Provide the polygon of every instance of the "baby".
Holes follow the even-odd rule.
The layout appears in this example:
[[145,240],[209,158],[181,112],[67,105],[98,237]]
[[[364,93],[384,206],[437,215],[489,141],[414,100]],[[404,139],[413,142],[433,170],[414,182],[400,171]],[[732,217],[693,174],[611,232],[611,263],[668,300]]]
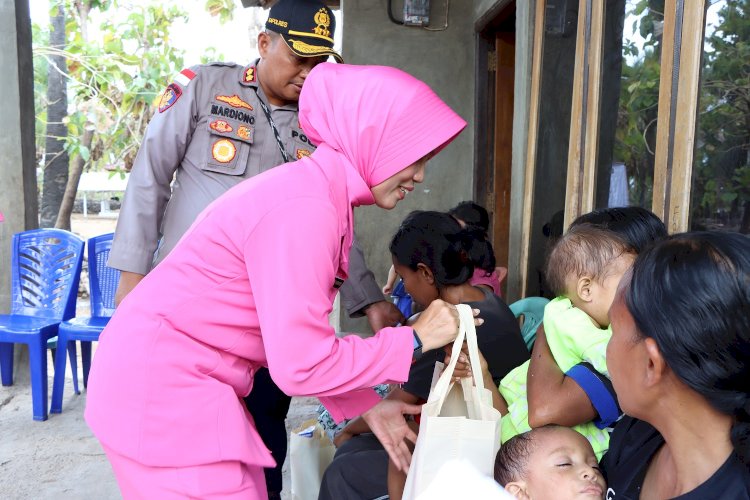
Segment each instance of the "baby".
[[[613,301],[618,284],[623,275],[632,265],[635,255],[632,249],[615,233],[583,223],[572,228],[557,241],[548,258],[545,274],[549,285],[557,296],[545,307],[544,328],[548,344],[556,362],[562,371],[566,372],[579,363],[586,362],[604,376],[608,376],[606,364],[606,347],[611,335],[609,328],[608,311]],[[502,419],[502,438],[503,442],[518,434],[530,430],[528,423],[528,408],[526,394],[528,362],[511,371],[501,382],[499,390],[508,407],[508,415]],[[608,449],[609,433],[590,422],[574,427],[589,440],[599,458]]]
[[545,426],[523,433],[512,438],[501,447],[496,457],[494,471],[495,480],[517,499],[543,499],[554,498],[559,500],[580,499],[603,499],[606,489],[606,483],[599,468],[596,456],[590,444],[581,434],[567,427],[555,426]]

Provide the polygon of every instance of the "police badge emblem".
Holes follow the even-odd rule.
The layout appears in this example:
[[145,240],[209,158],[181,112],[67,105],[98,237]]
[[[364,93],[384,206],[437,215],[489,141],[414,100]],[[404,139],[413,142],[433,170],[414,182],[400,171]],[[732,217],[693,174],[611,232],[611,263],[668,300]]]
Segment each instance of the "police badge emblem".
[[318,35],[326,37],[330,37],[330,17],[326,8],[320,8],[314,16],[314,22],[317,26],[313,31]]
[[236,147],[230,140],[226,139],[222,139],[217,141],[216,141],[212,147],[212,155],[215,160],[221,163],[227,163],[231,162],[234,158],[236,154]]
[[252,128],[245,126],[240,126],[237,130],[237,136],[241,139],[245,140],[246,141],[251,140],[252,134]]
[[159,113],[162,113],[171,107],[182,95],[182,91],[180,87],[174,83],[170,83],[167,87],[163,93],[160,101],[159,108]]
[[222,120],[215,120],[209,124],[211,129],[220,133],[228,133],[233,131],[233,128],[226,121]]

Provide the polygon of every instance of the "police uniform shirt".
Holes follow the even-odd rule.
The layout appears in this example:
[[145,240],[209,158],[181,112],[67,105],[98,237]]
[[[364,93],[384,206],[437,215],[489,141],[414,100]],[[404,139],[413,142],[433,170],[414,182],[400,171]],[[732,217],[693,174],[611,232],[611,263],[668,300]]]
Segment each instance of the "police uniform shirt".
[[[278,143],[260,104],[259,99],[269,104],[257,78],[257,62],[245,67],[230,63],[215,63],[195,66],[182,71],[168,87],[162,96],[159,107],[148,127],[132,169],[119,218],[108,265],[123,271],[145,274],[171,251],[198,215],[207,205],[238,183],[284,162]],[[350,277],[342,289],[343,302],[349,314],[356,315],[364,306],[385,299],[372,274],[366,267],[361,249],[356,244],[351,253]],[[296,103],[284,106],[268,106],[290,162],[294,161],[316,150],[299,126]]]
[[[258,101],[266,98],[258,82],[255,64],[245,67],[230,63],[212,63],[183,70],[168,87],[162,97],[160,105],[149,125],[132,170],[119,218],[109,262],[111,267],[144,275],[169,252],[203,209],[211,202],[239,182],[284,162],[276,140]],[[272,110],[272,116],[291,161],[315,150],[299,128],[296,105],[288,105]]]

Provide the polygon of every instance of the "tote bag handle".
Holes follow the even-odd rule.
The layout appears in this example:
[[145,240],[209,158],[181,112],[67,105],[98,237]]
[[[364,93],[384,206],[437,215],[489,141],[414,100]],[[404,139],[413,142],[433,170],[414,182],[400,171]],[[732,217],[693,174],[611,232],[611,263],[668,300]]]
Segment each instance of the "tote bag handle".
[[[438,407],[442,408],[446,398],[453,385],[452,376],[465,339],[467,342],[471,368],[475,384],[471,384],[471,380],[461,381],[465,392],[469,383],[474,394],[473,403],[475,407],[474,413],[477,417],[481,415],[481,409],[479,404],[481,400],[480,395],[484,389],[484,383],[481,374],[481,365],[479,359],[479,353],[473,314],[471,306],[458,303],[457,308],[460,320],[459,333],[454,342],[450,361],[439,378],[427,401],[439,401]],[[481,376],[476,377],[477,373]]]

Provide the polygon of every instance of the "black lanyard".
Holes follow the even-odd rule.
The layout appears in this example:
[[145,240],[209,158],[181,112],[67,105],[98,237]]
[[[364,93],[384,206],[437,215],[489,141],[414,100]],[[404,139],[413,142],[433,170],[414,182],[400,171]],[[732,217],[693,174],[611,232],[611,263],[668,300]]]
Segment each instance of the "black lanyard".
[[256,92],[257,98],[263,110],[268,122],[271,127],[279,149],[282,155],[284,162],[289,162],[289,157],[287,153],[281,140],[280,134],[272,118],[271,113],[268,107],[258,93],[258,88],[253,87]]

